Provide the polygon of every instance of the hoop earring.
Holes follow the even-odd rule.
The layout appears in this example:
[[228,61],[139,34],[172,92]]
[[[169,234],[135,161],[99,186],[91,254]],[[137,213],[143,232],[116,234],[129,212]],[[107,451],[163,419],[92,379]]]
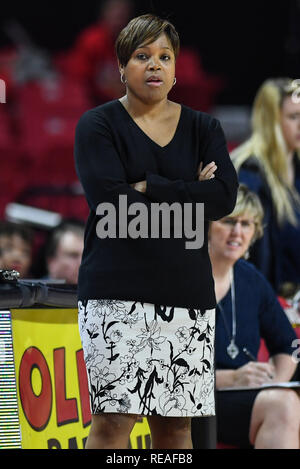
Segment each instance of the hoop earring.
[[127,82],[125,78],[124,79],[124,74],[121,74],[120,79],[123,84],[126,84]]
[[173,86],[176,84],[176,77],[174,77]]

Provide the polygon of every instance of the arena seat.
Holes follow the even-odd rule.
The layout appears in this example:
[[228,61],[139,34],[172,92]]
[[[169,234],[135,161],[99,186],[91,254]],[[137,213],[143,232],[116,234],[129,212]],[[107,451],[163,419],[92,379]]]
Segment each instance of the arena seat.
[[7,202],[16,195],[22,186],[22,180],[20,168],[20,148],[16,134],[14,133],[13,122],[9,110],[9,106],[1,104],[0,107],[0,148],[1,160],[0,183],[0,208],[1,216],[3,215],[4,209]]
[[177,81],[175,86],[171,90],[169,94],[169,99],[180,102],[194,109],[209,112],[215,103],[217,94],[221,91],[225,84],[223,78],[207,73],[202,66],[201,59],[197,51],[189,47],[182,47],[176,63],[176,77]]
[[80,114],[90,107],[90,103],[85,88],[79,83],[59,75],[51,77],[47,79],[32,81],[18,87],[18,99],[22,113],[36,114],[37,113],[41,116],[45,116],[54,115],[67,117],[68,116],[72,117],[75,113]]
[[66,218],[76,218],[85,221],[89,214],[89,208],[79,182],[71,184],[55,184],[43,185],[31,184],[21,192],[14,202],[25,205],[55,212]]
[[67,183],[77,180],[75,171],[73,154],[75,129],[81,115],[91,107],[84,87],[77,83],[62,78],[28,83],[20,87],[18,91],[18,108],[17,119],[20,137],[20,144],[25,162],[31,178],[36,183]]

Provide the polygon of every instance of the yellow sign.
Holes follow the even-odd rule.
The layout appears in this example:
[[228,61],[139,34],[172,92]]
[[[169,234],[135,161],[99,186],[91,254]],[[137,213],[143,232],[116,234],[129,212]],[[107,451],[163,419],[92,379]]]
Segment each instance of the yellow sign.
[[[12,326],[20,421],[22,437],[22,449],[82,449],[88,436],[91,419],[87,379],[77,321],[77,309],[21,309],[12,311]],[[141,419],[135,426],[131,434],[130,442],[131,448],[150,448],[150,432],[146,419]]]

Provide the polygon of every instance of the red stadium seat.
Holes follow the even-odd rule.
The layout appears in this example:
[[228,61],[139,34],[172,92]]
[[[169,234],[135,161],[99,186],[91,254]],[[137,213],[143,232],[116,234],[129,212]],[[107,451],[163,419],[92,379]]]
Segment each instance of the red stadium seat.
[[12,120],[9,111],[9,106],[5,104],[0,104],[0,150],[1,160],[0,183],[0,211],[2,216],[6,204],[17,194],[21,187],[20,166],[20,148],[17,137],[14,132]]
[[89,214],[89,208],[84,195],[78,190],[78,186],[73,184],[67,185],[52,184],[40,186],[36,184],[31,184],[19,194],[15,201],[21,204],[55,212],[60,214],[66,218],[76,218],[85,221]]
[[18,113],[17,117],[20,135],[20,143],[27,168],[30,172],[30,183],[33,179],[36,184],[43,183],[67,183],[77,180],[74,165],[73,153],[75,129],[80,116],[91,107],[84,88],[79,84],[62,78],[29,83],[21,87],[18,91]]
[[68,117],[74,117],[74,115],[79,115],[90,107],[90,103],[87,97],[85,88],[77,82],[66,78],[58,76],[52,78],[30,82],[20,87],[18,91],[18,97],[21,113],[38,114],[41,116],[47,116],[52,115]]
[[182,103],[194,109],[200,110],[205,112],[209,112],[215,103],[217,94],[221,91],[224,86],[224,80],[220,77],[208,74],[202,67],[201,59],[196,51],[191,48],[184,47],[181,50],[176,63],[176,84],[169,93],[169,98]]

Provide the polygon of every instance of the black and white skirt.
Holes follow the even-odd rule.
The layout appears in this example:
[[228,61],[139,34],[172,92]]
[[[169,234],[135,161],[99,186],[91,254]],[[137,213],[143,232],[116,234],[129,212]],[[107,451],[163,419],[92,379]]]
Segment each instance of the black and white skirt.
[[202,311],[194,309],[164,306],[140,302],[116,300],[86,300],[78,302],[79,316],[79,327],[87,372],[92,414],[107,413],[126,413],[147,416],[158,415],[170,417],[194,417],[215,415],[214,355],[215,309]]

